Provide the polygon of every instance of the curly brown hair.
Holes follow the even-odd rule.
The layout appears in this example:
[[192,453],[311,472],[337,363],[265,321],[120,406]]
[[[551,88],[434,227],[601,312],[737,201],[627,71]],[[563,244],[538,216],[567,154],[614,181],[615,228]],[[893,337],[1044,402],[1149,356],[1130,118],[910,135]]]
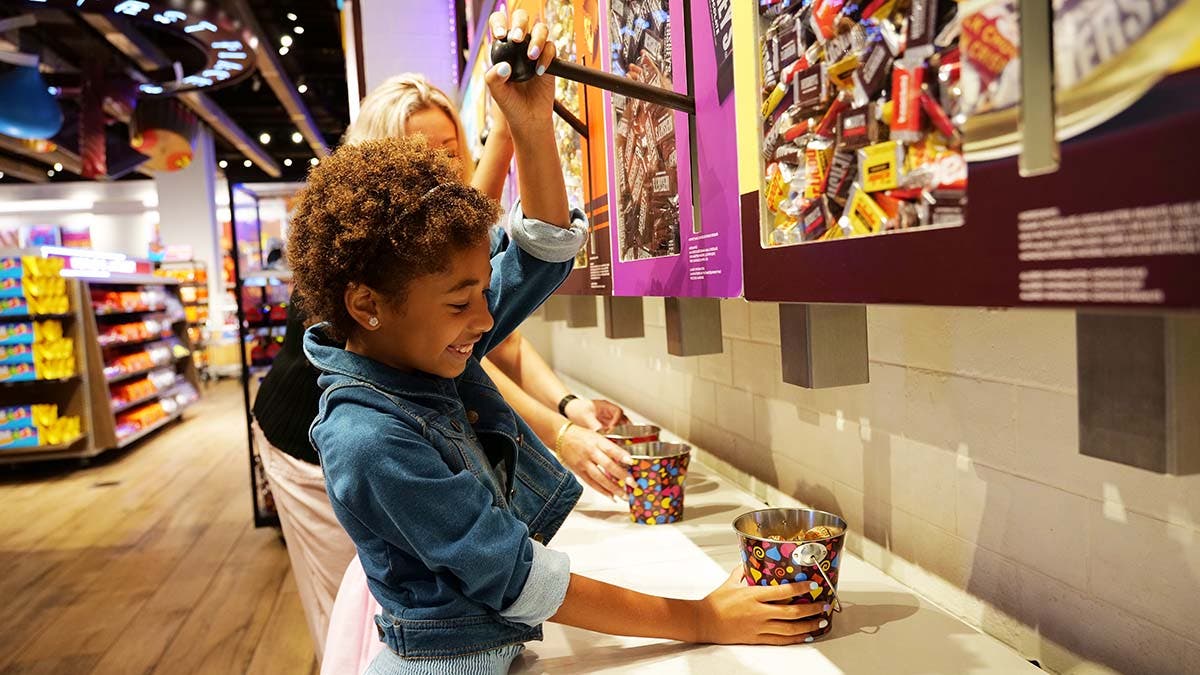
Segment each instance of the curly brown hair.
[[421,135],[343,145],[311,171],[291,221],[287,251],[301,305],[311,322],[329,321],[333,337],[345,339],[356,325],[345,307],[344,294],[350,284],[359,283],[380,292],[397,304],[403,301],[406,287],[414,278],[447,270],[453,253],[482,243],[499,216],[499,204],[461,181],[459,169],[445,151],[430,149]]

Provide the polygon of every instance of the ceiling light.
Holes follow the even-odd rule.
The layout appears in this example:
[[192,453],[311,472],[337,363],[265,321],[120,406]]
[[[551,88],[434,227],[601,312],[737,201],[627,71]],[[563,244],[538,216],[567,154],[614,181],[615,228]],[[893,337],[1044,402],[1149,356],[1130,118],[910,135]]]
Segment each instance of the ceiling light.
[[287,47],[281,47],[278,52],[280,56],[284,56],[288,54],[289,50]]
[[293,42],[293,38],[289,35],[284,35],[280,38],[280,42],[283,47],[288,47],[292,46]]
[[284,166],[288,167],[292,166],[293,162],[291,158],[285,158],[283,161]]
[[271,142],[271,138],[270,133],[264,132],[259,135],[259,141],[263,144],[268,144]]
[[298,18],[296,14],[290,12],[286,15],[289,21],[296,21]]
[[63,171],[63,165],[60,163],[55,163],[53,166],[54,171],[59,172]]
[[224,169],[228,167],[228,163],[226,160],[222,160],[218,162],[218,166],[222,169]]
[[243,166],[246,168],[251,168],[252,164],[251,160],[248,159],[243,162]]
[[3,179],[5,174],[4,173],[3,171],[0,171],[0,179]]
[[305,29],[301,26],[295,26],[293,29],[296,34],[303,34]]
[[58,87],[54,86],[50,86],[46,89],[51,96],[58,96],[61,91]]
[[303,94],[307,92],[308,88],[306,84],[300,84],[297,89],[300,94]]
[[53,177],[55,176],[55,171],[53,170],[48,170],[47,172],[47,176],[52,178]]
[[298,144],[303,141],[303,137],[300,132],[296,131],[291,135],[291,139],[293,143]]
[[310,159],[310,164],[314,167],[318,165],[320,160],[318,158],[314,157]]

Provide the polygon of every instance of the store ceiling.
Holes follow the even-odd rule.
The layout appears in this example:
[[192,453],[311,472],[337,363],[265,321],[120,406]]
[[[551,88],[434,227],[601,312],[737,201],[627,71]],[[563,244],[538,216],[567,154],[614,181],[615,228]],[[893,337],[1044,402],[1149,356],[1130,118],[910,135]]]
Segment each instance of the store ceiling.
[[[219,0],[224,9],[235,16],[249,14],[262,46],[258,56],[260,71],[233,86],[193,96],[200,118],[216,122],[216,158],[225,164],[224,172],[234,181],[302,180],[311,160],[337,144],[348,122],[347,88],[341,37],[341,22],[336,0],[291,0],[285,4],[267,0]],[[51,171],[50,181],[78,180],[78,89],[82,68],[98,59],[109,59],[108,72],[146,71],[155,58],[161,65],[178,60],[186,67],[194,55],[172,39],[133,24],[113,24],[71,12],[39,12],[38,26],[20,29],[21,51],[39,51],[48,83],[64,88],[59,97],[65,118],[56,153],[38,155],[26,149],[20,141],[0,136],[0,168],[32,167],[38,180]],[[142,177],[135,168],[141,157],[128,147],[129,133],[125,121],[114,121],[107,130],[109,174],[115,178]],[[28,2],[0,0],[0,19],[28,11]],[[117,32],[129,38],[121,52],[105,34]],[[17,33],[0,36],[0,49],[13,49]],[[0,183],[22,180],[10,169]],[[140,52],[128,43],[143,45]]]

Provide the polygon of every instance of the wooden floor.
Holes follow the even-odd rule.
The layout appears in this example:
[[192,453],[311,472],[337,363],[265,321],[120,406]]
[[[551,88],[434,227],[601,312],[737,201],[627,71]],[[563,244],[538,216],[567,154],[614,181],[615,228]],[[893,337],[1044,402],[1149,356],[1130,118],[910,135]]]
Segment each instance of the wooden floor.
[[17,470],[0,467],[0,673],[121,673],[219,673],[303,674],[318,671],[282,539],[275,528],[253,528],[241,391],[236,382],[222,382],[205,391],[205,398],[178,424],[167,427],[136,447],[81,468],[78,464]]

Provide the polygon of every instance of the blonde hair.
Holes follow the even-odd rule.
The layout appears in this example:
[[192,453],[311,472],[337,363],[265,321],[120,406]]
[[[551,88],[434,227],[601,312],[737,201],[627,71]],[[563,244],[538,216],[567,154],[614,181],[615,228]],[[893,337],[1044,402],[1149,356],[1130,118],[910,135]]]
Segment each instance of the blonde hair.
[[406,123],[411,115],[429,109],[438,109],[445,113],[452,121],[456,129],[458,140],[458,160],[462,166],[463,181],[470,183],[474,167],[463,126],[456,108],[447,94],[427,80],[423,75],[415,73],[404,73],[390,78],[375,89],[363,99],[358,117],[346,132],[344,143],[357,144],[365,141],[407,136]]

